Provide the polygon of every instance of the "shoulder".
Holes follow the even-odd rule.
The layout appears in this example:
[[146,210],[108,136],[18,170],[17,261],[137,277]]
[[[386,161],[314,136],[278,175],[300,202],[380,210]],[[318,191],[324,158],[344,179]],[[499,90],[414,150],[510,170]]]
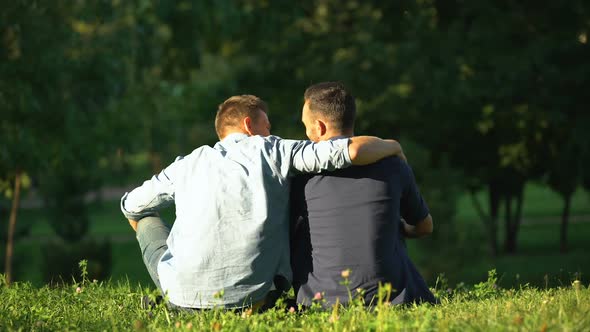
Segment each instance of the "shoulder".
[[307,140],[285,139],[278,136],[277,136],[269,135],[271,136],[262,137],[265,141],[270,143],[274,145],[277,145],[289,148],[290,147],[294,148],[296,147],[303,146],[311,144],[313,144],[313,142]]
[[284,139],[278,136],[271,135],[267,136],[262,136],[257,135],[253,136],[250,136],[245,139],[241,141],[248,144],[261,145],[284,146],[294,146],[307,143],[307,141],[288,139]]
[[216,156],[220,154],[220,150],[207,145],[203,145],[195,149],[186,155],[177,156],[171,165],[175,165],[177,167],[192,167],[188,165],[193,165],[197,163],[201,163],[205,161],[209,161]]
[[399,158],[394,158],[398,160],[399,164],[400,174],[405,177],[408,177],[413,178],[413,172],[412,168],[409,163],[408,163],[404,161]]
[[175,161],[186,160],[191,160],[197,158],[201,155],[209,153],[216,150],[216,149],[212,147],[207,145],[203,145],[195,149],[189,154],[185,156],[178,156]]
[[267,136],[253,135],[255,136],[250,136],[244,140],[254,142],[262,142],[279,143],[283,143],[288,140],[282,138],[278,136],[272,135]]
[[379,174],[396,174],[405,173],[406,171],[404,164],[406,164],[404,161],[397,157],[387,157],[372,164],[360,166],[354,166],[350,168],[352,172],[353,171],[358,173]]
[[398,157],[392,156],[383,159],[371,165],[378,167],[391,169],[393,168],[397,169],[402,168],[405,163],[403,160]]

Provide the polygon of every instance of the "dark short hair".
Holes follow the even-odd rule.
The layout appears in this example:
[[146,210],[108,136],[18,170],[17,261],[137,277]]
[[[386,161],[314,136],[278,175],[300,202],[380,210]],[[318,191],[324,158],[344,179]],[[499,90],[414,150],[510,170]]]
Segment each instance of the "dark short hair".
[[311,86],[307,88],[304,94],[304,99],[312,113],[319,114],[325,117],[336,129],[340,130],[353,129],[355,120],[356,110],[355,99],[346,89],[342,83],[338,82],[322,82]]
[[229,98],[221,104],[219,105],[215,120],[215,129],[220,139],[224,136],[227,129],[232,128],[239,127],[241,121],[246,117],[250,117],[254,121],[258,120],[259,115],[259,111],[268,112],[268,108],[266,103],[258,97],[253,95],[237,95]]

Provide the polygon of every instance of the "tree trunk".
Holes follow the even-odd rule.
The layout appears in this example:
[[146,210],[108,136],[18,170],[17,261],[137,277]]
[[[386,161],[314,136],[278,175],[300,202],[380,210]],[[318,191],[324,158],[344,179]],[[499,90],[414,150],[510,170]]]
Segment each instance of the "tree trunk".
[[498,215],[500,200],[500,195],[496,184],[490,183],[489,187],[490,211],[490,221],[488,226],[489,232],[490,249],[493,256],[497,256],[498,252],[497,233],[498,233],[497,228]]
[[504,247],[504,251],[509,254],[514,253],[515,248],[514,247],[514,241],[515,243],[514,235],[512,231],[513,218],[512,215],[512,195],[507,194],[504,200],[505,208],[504,214],[505,227],[506,235],[505,233]]
[[516,253],[517,249],[517,242],[520,225],[522,221],[522,208],[524,197],[524,183],[522,187],[521,187],[517,197],[516,198],[516,207],[515,214],[513,220],[513,229],[512,227],[513,239],[514,243],[513,244],[514,253]]
[[13,249],[14,245],[13,243],[18,209],[20,201],[21,175],[20,171],[17,171],[15,178],[14,194],[12,204],[9,220],[9,224],[8,229],[6,250],[5,263],[5,271],[7,285],[11,283],[12,277],[12,265]]
[[[517,251],[517,241],[520,223],[521,221],[522,207],[524,188],[524,184],[519,190],[515,198],[512,194],[507,194],[506,199],[506,223],[505,246],[505,252],[509,254],[515,254]],[[514,212],[512,210],[512,203],[515,202],[516,206]]]
[[470,192],[470,196],[472,203],[476,210],[479,216],[481,221],[483,222],[485,227],[488,227],[488,225],[490,221],[490,215],[489,215],[485,213],[481,204],[477,198],[476,192],[474,189],[470,189],[469,194]]
[[516,187],[512,186],[506,186],[503,197],[505,201],[505,234],[504,251],[508,254],[515,254],[517,250],[517,241],[519,228],[521,220],[523,196],[524,194],[524,181],[515,183]]
[[569,218],[571,199],[571,194],[569,195],[564,196],[564,208],[563,208],[561,224],[560,231],[560,252],[563,253],[567,252],[567,231]]

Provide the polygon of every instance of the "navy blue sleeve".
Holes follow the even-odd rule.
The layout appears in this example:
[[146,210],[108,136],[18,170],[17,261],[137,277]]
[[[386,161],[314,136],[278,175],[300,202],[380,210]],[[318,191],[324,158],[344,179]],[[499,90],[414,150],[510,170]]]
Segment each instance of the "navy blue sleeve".
[[412,169],[406,162],[401,162],[400,173],[401,176],[404,181],[402,181],[403,185],[402,194],[400,205],[400,212],[402,216],[408,224],[415,225],[420,221],[426,218],[429,214],[429,210],[427,205],[419,191],[415,179]]

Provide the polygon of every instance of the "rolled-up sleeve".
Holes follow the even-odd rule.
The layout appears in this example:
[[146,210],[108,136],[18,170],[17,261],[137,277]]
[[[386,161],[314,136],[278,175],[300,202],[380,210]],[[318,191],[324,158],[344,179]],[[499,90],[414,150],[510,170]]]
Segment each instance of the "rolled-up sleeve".
[[322,171],[331,171],[336,169],[340,169],[348,167],[352,164],[349,153],[349,138],[335,139],[337,140],[324,141],[316,143],[308,141],[283,140],[285,152],[290,154],[291,163],[290,172],[294,174],[303,173],[318,173]]
[[147,216],[152,215],[161,209],[166,207],[174,202],[175,182],[182,158],[180,156],[176,161],[158,174],[154,176],[132,191],[124,194],[120,204],[121,210],[127,219],[138,220]]

